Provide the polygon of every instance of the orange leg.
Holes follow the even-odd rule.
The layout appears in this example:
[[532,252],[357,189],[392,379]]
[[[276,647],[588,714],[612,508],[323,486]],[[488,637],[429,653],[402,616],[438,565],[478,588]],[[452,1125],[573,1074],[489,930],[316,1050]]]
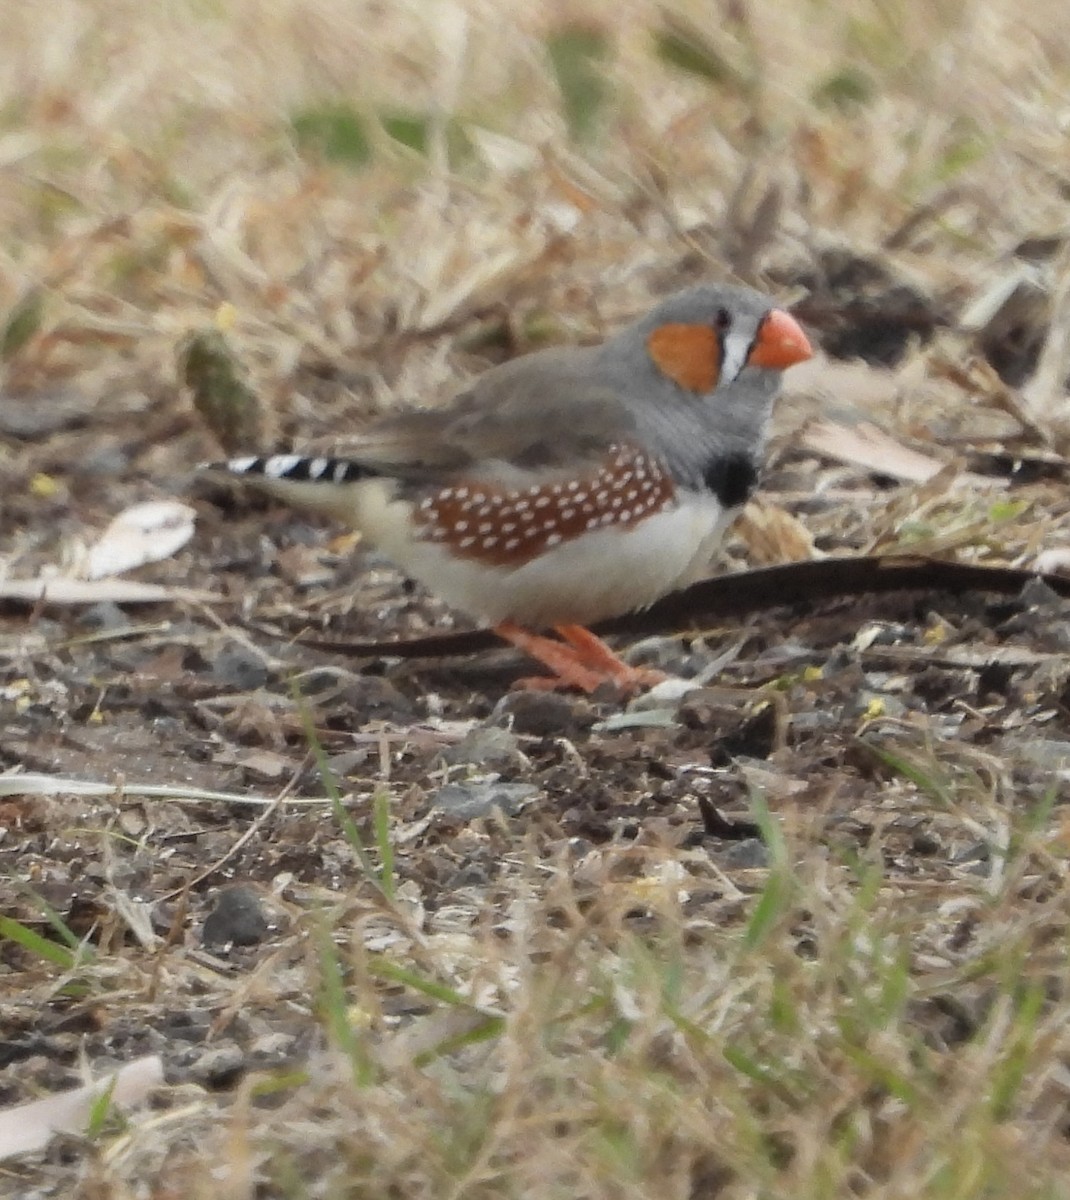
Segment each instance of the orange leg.
[[555,625],[555,630],[576,651],[580,662],[587,668],[602,672],[604,676],[613,680],[623,691],[634,692],[661,682],[668,677],[664,672],[651,668],[633,667],[622,660],[605,642],[582,625]]
[[562,625],[554,627],[564,642],[534,634],[509,621],[495,627],[495,632],[505,640],[552,671],[552,676],[528,678],[518,681],[518,686],[541,689],[574,688],[590,693],[608,681],[614,683],[622,692],[629,693],[648,687],[665,678],[664,674],[644,668],[634,668],[625,663],[600,639],[580,625]]

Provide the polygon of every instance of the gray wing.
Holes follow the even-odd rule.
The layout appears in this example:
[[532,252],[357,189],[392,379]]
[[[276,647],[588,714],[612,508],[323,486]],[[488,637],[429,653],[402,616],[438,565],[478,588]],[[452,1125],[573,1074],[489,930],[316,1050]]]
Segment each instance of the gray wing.
[[446,408],[403,412],[379,419],[345,455],[369,470],[416,484],[463,477],[506,482],[529,471],[568,471],[601,461],[610,445],[627,438],[634,428],[633,416],[608,387],[600,384],[589,352],[571,349],[540,351],[488,370]]

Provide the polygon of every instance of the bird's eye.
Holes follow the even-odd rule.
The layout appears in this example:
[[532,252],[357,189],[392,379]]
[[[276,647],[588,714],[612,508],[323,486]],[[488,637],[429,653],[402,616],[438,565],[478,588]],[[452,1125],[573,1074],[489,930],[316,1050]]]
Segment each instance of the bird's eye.
[[731,315],[725,307],[718,309],[714,317],[713,326],[716,331],[720,332],[724,332],[728,330],[731,324]]

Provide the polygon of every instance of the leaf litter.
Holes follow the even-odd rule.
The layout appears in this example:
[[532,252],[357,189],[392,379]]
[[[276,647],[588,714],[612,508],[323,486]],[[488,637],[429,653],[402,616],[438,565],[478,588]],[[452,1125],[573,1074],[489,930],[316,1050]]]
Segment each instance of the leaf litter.
[[[506,651],[464,659],[348,665],[295,644],[300,631],[360,641],[454,629],[460,620],[340,531],[235,495],[198,495],[196,536],[127,579],[75,579],[91,531],[137,504],[188,499],[194,465],[226,448],[339,447],[369,416],[398,401],[437,402],[484,365],[551,343],[596,340],[666,290],[733,269],[791,301],[832,360],[781,404],[761,500],[725,545],[718,570],[867,550],[936,552],[968,563],[1058,563],[1065,546],[1065,304],[1064,197],[1050,175],[1062,144],[1051,2],[857,15],[784,13],[761,29],[736,5],[720,29],[650,4],[578,25],[529,5],[504,38],[465,5],[436,5],[440,40],[407,8],[303,0],[294,19],[236,10],[175,25],[109,4],[71,28],[13,9],[6,40],[45,73],[26,82],[0,193],[20,250],[0,271],[4,373],[0,425],[0,861],[4,915],[61,952],[42,959],[31,935],[0,942],[6,1109],[157,1054],[168,1073],[159,1115],[8,1166],[21,1193],[109,1196],[183,1177],[188,1195],[251,1194],[516,1194],[737,1196],[839,1183],[861,1194],[926,1193],[930,1180],[964,1170],[958,1146],[984,1146],[984,1183],[1034,1195],[1066,1169],[1066,827],[1061,810],[1070,747],[1066,602],[1038,587],[1017,596],[915,594],[805,604],[643,641],[637,656],[699,686],[625,711],[614,699],[510,694],[522,666]],[[399,102],[426,114],[426,155],[393,139],[381,114]],[[191,344],[228,388],[222,405],[187,396]],[[220,939],[222,897],[239,885],[248,936]],[[450,147],[450,124],[471,127],[472,161]],[[25,410],[63,396],[62,410],[27,423]],[[91,35],[123,27],[110,60]]]

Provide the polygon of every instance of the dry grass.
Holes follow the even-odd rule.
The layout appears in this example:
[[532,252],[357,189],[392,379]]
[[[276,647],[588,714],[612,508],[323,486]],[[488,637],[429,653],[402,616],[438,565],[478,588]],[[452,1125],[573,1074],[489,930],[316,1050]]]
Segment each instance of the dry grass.
[[[179,476],[211,448],[175,383],[175,350],[189,330],[221,325],[269,406],[273,439],[340,443],[363,414],[401,398],[435,399],[478,359],[596,335],[657,293],[702,273],[794,288],[829,245],[875,255],[957,314],[1004,272],[1017,242],[1065,232],[1070,34],[1056,0],[896,0],[772,5],[487,3],[326,0],[6,3],[0,12],[0,298],[7,395],[77,394],[103,445],[125,445],[121,469],[137,496]],[[494,884],[442,895],[406,876],[402,829],[396,895],[321,886],[286,895],[288,933],[247,975],[201,963],[181,927],[150,951],[116,936],[69,970],[25,961],[0,982],[10,1008],[125,1007],[134,1023],[183,1006],[211,1013],[211,1038],[240,1023],[247,1043],[290,1021],[293,1069],[249,1074],[229,1093],[177,1083],[155,1114],[50,1158],[0,1166],[0,1194],[96,1198],[383,1197],[961,1198],[1065,1196],[1070,1122],[1067,831],[1060,809],[1018,789],[1017,760],[925,721],[885,722],[873,711],[885,772],[866,775],[866,842],[828,840],[829,823],[851,823],[853,798],[831,773],[812,811],[771,786],[775,817],[755,798],[768,856],[728,875],[707,854],[648,838],[633,845],[558,846],[518,834]],[[1065,503],[1004,512],[992,536],[993,497],[955,491],[944,477],[908,492],[849,502],[813,527],[827,544],[931,545],[971,555],[1028,560],[1066,525]],[[61,427],[44,443],[0,437],[0,511],[6,567],[20,574],[61,553],[81,513],[114,510],[106,478],[90,499],[64,469],[85,434]],[[906,394],[883,406],[886,423],[922,441],[981,425],[1017,436],[995,388],[972,393],[932,368],[937,356],[967,353],[954,334],[912,359]],[[888,832],[905,814],[925,820],[949,855],[935,863]],[[1061,447],[1058,378],[1028,402],[1044,436]],[[654,31],[672,32],[700,70],[687,72],[654,53]],[[564,101],[546,47],[557,44]],[[474,849],[479,834],[463,830],[456,853]],[[27,519],[32,487],[45,516]]]

